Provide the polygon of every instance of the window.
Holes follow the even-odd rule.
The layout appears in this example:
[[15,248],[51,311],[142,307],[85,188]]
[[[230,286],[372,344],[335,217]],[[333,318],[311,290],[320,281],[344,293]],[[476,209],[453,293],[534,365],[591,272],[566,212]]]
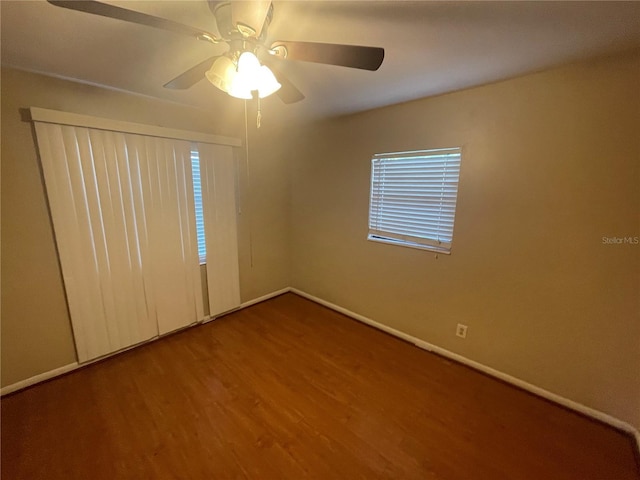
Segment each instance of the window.
[[204,220],[203,214],[202,195],[199,153],[197,148],[194,144],[191,149],[191,161],[195,209],[196,227],[198,250],[200,264],[206,263],[206,248],[205,243]]
[[461,156],[460,148],[445,149],[377,154],[372,158],[372,164],[368,240],[426,249],[442,253],[450,253],[452,241]]

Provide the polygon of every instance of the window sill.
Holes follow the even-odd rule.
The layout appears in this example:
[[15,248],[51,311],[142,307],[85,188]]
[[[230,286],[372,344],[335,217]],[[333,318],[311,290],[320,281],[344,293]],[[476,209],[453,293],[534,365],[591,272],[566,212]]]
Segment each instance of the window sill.
[[444,247],[440,247],[428,245],[424,245],[412,242],[394,239],[372,235],[368,235],[368,240],[370,241],[403,247],[414,248],[414,249],[425,250],[440,254],[451,255],[451,250]]

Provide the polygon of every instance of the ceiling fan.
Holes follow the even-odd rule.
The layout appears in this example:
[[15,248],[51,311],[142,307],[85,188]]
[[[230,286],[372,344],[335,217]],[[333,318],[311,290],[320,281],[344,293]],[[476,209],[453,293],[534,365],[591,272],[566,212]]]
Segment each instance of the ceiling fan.
[[384,58],[384,49],[377,47],[294,41],[276,41],[266,46],[268,28],[273,16],[274,8],[271,0],[237,1],[221,1],[207,0],[210,9],[214,15],[219,36],[207,31],[162,18],[97,1],[81,0],[46,0],[56,6],[165,30],[214,44],[225,43],[230,47],[224,54],[210,57],[168,82],[163,87],[173,89],[187,89],[206,77],[217,87],[233,96],[240,98],[264,97],[275,92],[285,104],[295,103],[306,97],[284,76],[278,66],[281,60],[296,60],[375,71],[380,67]]

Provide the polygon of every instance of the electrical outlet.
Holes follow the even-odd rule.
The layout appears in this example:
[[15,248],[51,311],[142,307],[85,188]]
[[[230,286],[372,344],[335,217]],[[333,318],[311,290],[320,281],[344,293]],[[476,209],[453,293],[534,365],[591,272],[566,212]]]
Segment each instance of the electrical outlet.
[[460,337],[461,338],[466,338],[468,326],[466,325],[461,324],[457,324],[456,332],[456,336]]

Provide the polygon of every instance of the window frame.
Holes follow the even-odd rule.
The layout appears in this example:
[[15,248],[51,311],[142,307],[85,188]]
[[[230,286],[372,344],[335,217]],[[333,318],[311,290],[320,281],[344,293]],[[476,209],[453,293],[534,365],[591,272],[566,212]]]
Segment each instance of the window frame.
[[[463,151],[462,147],[430,149],[374,154],[371,163],[367,240],[371,241],[447,254],[451,253],[459,187],[460,171]],[[409,195],[424,189],[429,189],[429,206],[415,204],[407,207]],[[424,160],[421,165],[410,166],[411,160],[432,158],[431,162]],[[389,195],[391,190],[397,200],[385,204],[384,197]],[[420,170],[422,181],[413,176],[416,170]],[[386,192],[383,184],[385,181],[394,185],[388,187]],[[402,176],[402,169],[415,171]],[[442,174],[442,180],[433,180],[434,176]],[[405,185],[408,179],[415,180],[410,186]],[[385,166],[392,166],[389,172],[384,171]],[[392,165],[395,160],[404,164]],[[439,211],[434,207],[439,203]]]

